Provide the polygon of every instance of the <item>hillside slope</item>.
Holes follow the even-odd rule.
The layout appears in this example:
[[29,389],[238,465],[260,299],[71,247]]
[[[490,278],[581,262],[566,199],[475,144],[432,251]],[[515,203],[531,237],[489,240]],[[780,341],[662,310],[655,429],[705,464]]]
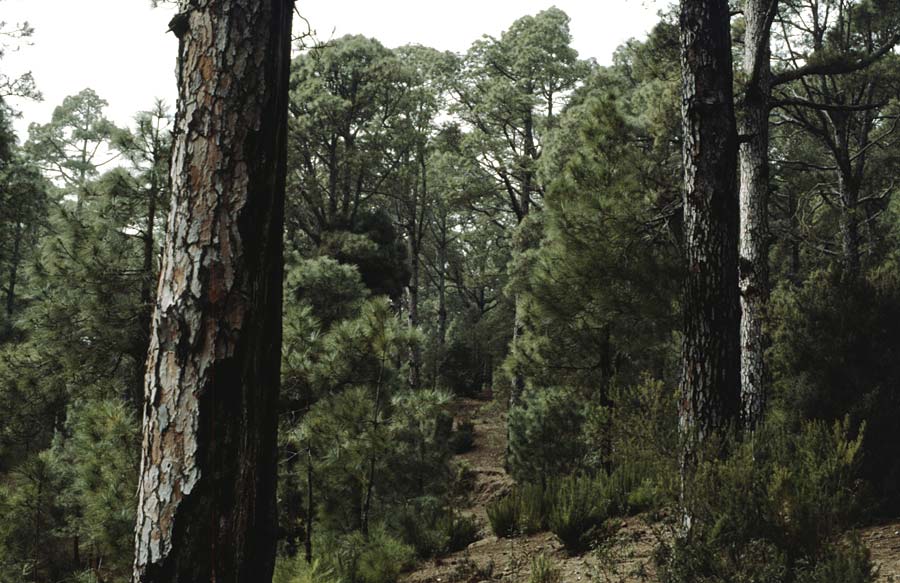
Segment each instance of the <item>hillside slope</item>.
[[[654,553],[659,542],[670,537],[670,529],[662,522],[652,520],[647,515],[624,519],[616,525],[616,532],[600,550],[580,556],[569,556],[552,533],[542,533],[510,539],[499,539],[492,534],[487,517],[487,504],[511,491],[514,482],[502,466],[506,444],[506,418],[493,403],[475,400],[462,400],[456,417],[474,421],[475,447],[469,452],[456,456],[455,461],[468,467],[472,478],[468,507],[461,511],[474,517],[480,526],[479,539],[465,550],[420,564],[417,569],[403,576],[402,583],[478,583],[484,581],[501,581],[511,583],[524,583],[528,581],[533,560],[543,554],[561,571],[563,583],[573,582],[635,583],[655,581]],[[868,546],[879,569],[879,583],[900,583],[900,521],[862,529],[859,533]]]

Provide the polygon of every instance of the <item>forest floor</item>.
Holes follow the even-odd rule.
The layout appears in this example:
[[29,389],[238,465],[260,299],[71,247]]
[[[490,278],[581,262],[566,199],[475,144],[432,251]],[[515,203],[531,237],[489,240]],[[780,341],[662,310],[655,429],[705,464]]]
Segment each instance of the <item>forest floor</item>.
[[[468,419],[474,423],[474,449],[455,457],[456,462],[467,466],[471,475],[469,499],[462,512],[474,517],[480,528],[477,540],[465,550],[421,563],[401,579],[402,583],[477,583],[495,581],[510,583],[525,583],[529,580],[532,559],[544,555],[559,569],[561,583],[639,583],[656,581],[654,556],[661,543],[671,539],[671,529],[664,517],[647,515],[624,518],[611,525],[614,531],[601,548],[580,556],[569,556],[556,536],[548,532],[508,539],[497,538],[491,531],[486,510],[488,504],[508,493],[514,482],[502,466],[506,445],[506,418],[494,402],[468,399],[460,402],[456,414],[457,419]],[[878,583],[900,583],[900,521],[861,529],[859,534],[867,545],[879,570]]]

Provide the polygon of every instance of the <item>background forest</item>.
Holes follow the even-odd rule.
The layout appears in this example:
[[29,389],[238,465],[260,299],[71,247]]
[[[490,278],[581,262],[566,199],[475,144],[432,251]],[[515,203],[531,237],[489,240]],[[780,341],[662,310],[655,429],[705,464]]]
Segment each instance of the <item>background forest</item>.
[[[900,224],[897,176],[900,164],[900,7],[892,0],[783,0],[773,19],[768,193],[763,222],[768,247],[762,304],[767,407],[752,435],[724,439],[728,455],[700,465],[686,487],[679,479],[678,385],[681,372],[681,310],[684,257],[681,83],[677,13],[664,13],[648,38],[623,44],[606,67],[572,49],[568,15],[556,8],[519,18],[498,38],[485,36],[460,55],[420,46],[386,47],[375,39],[347,35],[298,50],[291,69],[279,463],[279,582],[390,583],[420,562],[460,551],[487,535],[510,538],[549,530],[572,556],[602,552],[621,518],[640,513],[661,530],[678,530],[677,505],[687,495],[697,523],[689,539],[660,535],[654,576],[663,581],[873,582],[873,562],[853,529],[900,513]],[[16,137],[9,105],[0,111],[0,582],[126,581],[131,573],[146,355],[168,204],[172,115],[166,103],[151,101],[128,128],[108,121],[103,97],[87,89],[65,99],[48,119]],[[477,400],[480,416],[504,420],[504,467],[516,483],[491,494],[484,519],[469,510],[473,469],[454,456],[481,447],[471,415]],[[32,79],[0,75],[0,96],[40,96]],[[549,558],[530,558],[531,582],[561,580]],[[738,13],[731,24],[736,63],[742,63],[747,20]],[[5,25],[3,47],[26,41],[30,31]],[[458,574],[461,581],[490,579],[482,567]],[[796,73],[817,62],[832,66]]]

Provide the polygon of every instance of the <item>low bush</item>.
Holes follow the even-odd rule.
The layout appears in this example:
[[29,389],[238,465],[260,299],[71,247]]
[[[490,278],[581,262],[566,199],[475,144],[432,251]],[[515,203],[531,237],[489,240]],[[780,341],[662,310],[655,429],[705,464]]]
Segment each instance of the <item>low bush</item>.
[[549,527],[548,519],[552,506],[555,502],[553,485],[543,487],[539,484],[522,484],[517,489],[517,493],[519,508],[518,518],[519,522],[518,530],[524,534],[531,534],[545,530]]
[[446,542],[444,552],[450,553],[462,550],[466,548],[478,539],[479,526],[472,517],[451,514],[445,520],[443,524],[443,530]]
[[544,554],[531,558],[531,567],[528,583],[562,583],[562,573],[552,560]]
[[461,454],[472,450],[474,446],[474,423],[468,420],[459,423],[456,429],[451,435],[449,439],[449,446],[451,451],[455,454]]
[[663,567],[663,583],[746,581],[779,583],[783,581],[869,583],[872,579],[872,564],[863,546],[856,540],[844,540],[846,530],[859,518],[857,471],[862,435],[851,436],[849,420],[831,425],[823,422],[807,422],[797,434],[771,421],[750,439],[730,447],[731,454],[725,459],[701,464],[685,486],[692,524],[690,537],[678,537]]
[[616,467],[610,475],[601,481],[604,496],[608,501],[610,515],[627,515],[647,510],[664,503],[661,492],[656,486],[657,482],[649,465],[638,463],[626,462]]
[[428,558],[464,549],[472,542],[477,539],[478,527],[471,518],[458,515],[442,505],[440,500],[432,497],[422,497],[415,500],[396,514],[391,524],[403,542],[415,549],[416,555],[420,558]]
[[358,564],[358,580],[364,583],[394,583],[402,572],[412,566],[414,562],[414,553],[411,547],[381,532],[377,537],[370,539],[360,554]]
[[510,538],[519,534],[520,518],[520,505],[518,497],[515,492],[498,499],[489,504],[486,509],[490,525],[495,535],[502,538]]
[[316,559],[311,563],[307,563],[301,553],[291,557],[280,557],[276,563],[273,579],[273,583],[335,583],[335,573],[330,569],[326,568],[320,560]]
[[324,563],[323,567],[334,573],[334,580],[343,583],[395,583],[402,572],[412,567],[415,561],[415,549],[389,534],[383,527],[372,529],[367,539],[360,531],[326,541],[319,541],[318,548],[323,549],[320,553]]
[[548,521],[550,529],[561,541],[569,552],[581,552],[589,549],[599,533],[605,519],[609,516],[610,502],[604,495],[603,480],[586,477],[568,477],[554,485],[554,502],[551,507]]
[[571,551],[585,550],[584,540],[589,539],[606,517],[609,504],[604,498],[603,480],[586,477],[570,476],[550,483],[545,489],[535,483],[518,486],[513,492],[489,505],[487,511],[492,530],[499,537],[512,537],[551,529]]

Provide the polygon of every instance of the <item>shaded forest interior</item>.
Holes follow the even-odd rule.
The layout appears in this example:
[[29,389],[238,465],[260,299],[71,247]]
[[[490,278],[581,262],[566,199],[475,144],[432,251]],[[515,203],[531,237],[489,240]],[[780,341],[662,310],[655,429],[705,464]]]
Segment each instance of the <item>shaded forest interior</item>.
[[[900,109],[900,2],[887,0],[685,0],[664,13],[647,38],[626,42],[606,66],[573,50],[568,16],[556,7],[515,20],[500,36],[477,39],[462,55],[416,45],[391,48],[363,35],[336,38],[292,51],[288,83],[251,103],[285,105],[287,133],[261,139],[257,157],[278,169],[277,140],[286,141],[286,175],[249,173],[249,192],[278,192],[253,180],[285,180],[283,288],[265,287],[278,270],[276,249],[259,243],[265,266],[248,268],[247,297],[283,298],[283,309],[265,320],[281,321],[280,392],[219,401],[220,415],[268,394],[277,408],[277,460],[267,460],[263,430],[258,452],[218,427],[221,450],[199,448],[225,465],[234,450],[277,466],[276,517],[270,526],[276,583],[391,583],[402,580],[569,582],[576,557],[595,565],[577,575],[595,581],[863,583],[879,580],[869,544],[857,532],[900,516]],[[122,582],[134,577],[138,494],[144,415],[166,428],[169,416],[144,395],[159,367],[145,376],[148,348],[166,345],[158,292],[176,294],[175,275],[158,284],[163,256],[178,255],[171,226],[196,209],[172,187],[191,180],[189,156],[172,145],[194,126],[159,100],[123,128],[108,121],[103,97],[85,88],[19,137],[13,130],[14,109],[0,100],[0,582]],[[644,526],[648,570],[609,571],[638,521]],[[40,98],[33,78],[0,75],[0,96]],[[262,347],[268,329],[256,329],[257,344],[228,346],[251,364],[279,358]],[[509,541],[523,546],[522,559],[472,562]],[[241,181],[244,167],[223,155],[209,177]],[[3,22],[4,42],[26,42],[31,30]],[[281,230],[275,203],[255,224]],[[220,320],[239,329],[240,313],[223,310]],[[459,568],[439,570],[450,555]]]

